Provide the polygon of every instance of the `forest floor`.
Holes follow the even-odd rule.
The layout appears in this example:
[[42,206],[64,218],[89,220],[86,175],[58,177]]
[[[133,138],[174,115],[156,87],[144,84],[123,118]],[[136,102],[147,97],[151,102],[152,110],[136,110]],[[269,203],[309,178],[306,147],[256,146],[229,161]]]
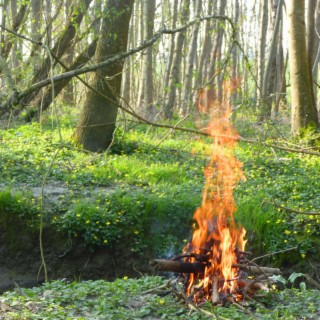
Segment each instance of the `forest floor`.
[[[185,301],[178,301],[175,294],[164,296],[144,292],[167,282],[164,278],[153,276],[149,266],[149,258],[169,258],[181,252],[190,234],[193,212],[199,206],[204,182],[203,170],[208,161],[211,140],[198,137],[190,138],[188,134],[176,133],[168,136],[167,131],[151,131],[144,127],[124,133],[120,131],[116,138],[117,142],[106,154],[85,154],[70,142],[71,129],[62,128],[63,143],[55,129],[32,124],[1,131],[0,175],[0,291],[12,289],[0,296],[0,319],[79,319],[203,319],[207,317],[201,310],[191,310]],[[220,319],[316,319],[320,318],[319,292],[306,282],[305,273],[310,274],[314,280],[319,282],[320,267],[319,254],[320,219],[316,216],[291,212],[285,208],[314,213],[320,206],[320,162],[319,157],[267,149],[260,146],[240,144],[236,152],[243,163],[247,181],[241,182],[234,192],[237,205],[236,220],[247,228],[248,250],[253,252],[253,257],[270,255],[260,261],[263,265],[280,267],[284,272],[273,291],[242,309],[233,305],[224,307],[200,306]],[[44,277],[39,245],[39,221],[43,220],[43,248],[50,282],[41,285]]]

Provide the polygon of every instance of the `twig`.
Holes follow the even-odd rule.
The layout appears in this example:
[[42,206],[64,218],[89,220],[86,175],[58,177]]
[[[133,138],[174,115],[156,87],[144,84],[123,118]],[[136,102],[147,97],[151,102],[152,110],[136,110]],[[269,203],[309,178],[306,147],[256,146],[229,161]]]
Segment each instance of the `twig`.
[[286,207],[278,204],[274,201],[271,201],[265,200],[261,203],[266,203],[274,205],[276,207],[292,213],[306,215],[310,215],[315,216],[320,215],[320,212],[305,212],[298,210]]
[[288,251],[295,250],[299,247],[295,246],[296,247],[293,247],[286,249],[270,253],[257,257],[249,261],[252,262],[253,262],[259,259],[260,259],[271,256],[281,253],[287,252]]
[[316,281],[308,274],[304,274],[305,278],[306,278],[307,282],[315,287],[320,290],[320,284]]

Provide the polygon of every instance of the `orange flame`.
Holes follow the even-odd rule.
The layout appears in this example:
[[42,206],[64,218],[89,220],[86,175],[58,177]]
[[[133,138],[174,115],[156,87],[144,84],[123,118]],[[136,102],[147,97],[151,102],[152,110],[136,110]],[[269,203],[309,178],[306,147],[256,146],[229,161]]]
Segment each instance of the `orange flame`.
[[[189,278],[186,291],[188,295],[193,295],[196,303],[203,298],[211,300],[215,290],[214,287],[218,284],[218,289],[219,293],[229,294],[235,291],[237,274],[238,270],[232,266],[237,262],[237,253],[236,248],[244,252],[245,240],[244,242],[245,231],[242,227],[238,227],[235,222],[233,215],[236,210],[236,206],[233,195],[233,190],[240,179],[245,179],[244,175],[241,169],[243,164],[235,158],[233,152],[238,140],[239,136],[230,123],[231,109],[228,99],[231,91],[234,87],[231,81],[229,84],[225,83],[226,92],[222,103],[214,103],[211,107],[211,119],[210,123],[207,127],[208,133],[213,137],[213,142],[209,165],[205,169],[204,173],[206,180],[201,207],[194,212],[195,228],[191,242],[186,246],[185,251],[207,256],[208,262],[204,274],[195,275],[191,274]],[[202,287],[204,289],[205,297],[197,296],[198,289]],[[193,258],[189,258],[190,263],[196,260]],[[201,99],[203,102],[203,95]]]

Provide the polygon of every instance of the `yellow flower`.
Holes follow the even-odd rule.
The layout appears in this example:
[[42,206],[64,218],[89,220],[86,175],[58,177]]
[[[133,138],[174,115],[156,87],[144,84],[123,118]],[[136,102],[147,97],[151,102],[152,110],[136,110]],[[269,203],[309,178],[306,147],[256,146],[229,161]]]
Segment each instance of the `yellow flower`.
[[284,233],[288,235],[291,234],[291,231],[287,230],[285,230]]
[[102,242],[105,244],[109,243],[108,242],[108,240],[106,239]]
[[124,280],[128,280],[128,276],[124,276],[123,279]]

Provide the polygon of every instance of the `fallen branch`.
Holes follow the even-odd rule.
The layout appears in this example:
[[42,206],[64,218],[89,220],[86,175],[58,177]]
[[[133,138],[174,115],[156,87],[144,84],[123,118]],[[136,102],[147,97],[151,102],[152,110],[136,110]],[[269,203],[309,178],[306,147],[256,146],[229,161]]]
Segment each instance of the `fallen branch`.
[[[183,262],[170,260],[156,259],[150,261],[150,266],[159,271],[164,271],[180,273],[195,273],[195,274],[204,272],[205,267],[205,263],[195,262]],[[277,268],[263,267],[255,266],[251,266],[244,264],[235,264],[231,267],[237,268],[248,271],[254,274],[270,274],[279,275],[281,274],[281,270]]]
[[168,260],[155,259],[150,261],[150,266],[154,268],[154,269],[158,271],[162,271],[180,273],[192,273],[196,274],[199,273],[203,273],[205,268],[205,265],[201,263],[193,263],[176,261]]
[[236,267],[241,269],[242,270],[246,270],[251,272],[254,274],[269,274],[278,275],[282,274],[281,270],[277,268],[265,267],[255,266],[251,266],[244,264],[235,264],[231,267]]

